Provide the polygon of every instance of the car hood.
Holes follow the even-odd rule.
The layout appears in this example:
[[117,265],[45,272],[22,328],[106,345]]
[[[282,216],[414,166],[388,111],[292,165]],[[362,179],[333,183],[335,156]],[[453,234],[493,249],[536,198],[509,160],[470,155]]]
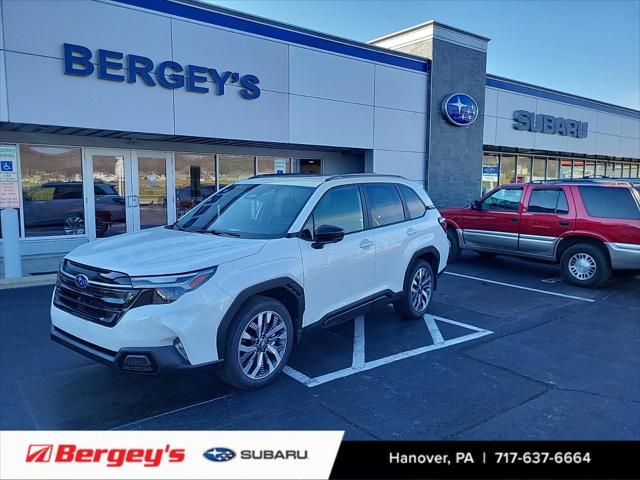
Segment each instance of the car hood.
[[258,253],[267,241],[263,239],[246,239],[217,236],[212,234],[192,233],[160,227],[103,239],[80,246],[68,254],[65,258],[78,263],[103,269],[125,273],[131,276],[158,275],[188,272],[221,264]]

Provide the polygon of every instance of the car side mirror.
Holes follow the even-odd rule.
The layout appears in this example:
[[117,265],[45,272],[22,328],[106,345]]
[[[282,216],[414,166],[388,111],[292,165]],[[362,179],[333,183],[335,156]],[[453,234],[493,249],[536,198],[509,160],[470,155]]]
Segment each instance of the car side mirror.
[[473,210],[481,211],[481,203],[479,200],[475,200],[471,203],[470,208]]
[[314,236],[314,242],[310,245],[316,249],[321,249],[325,244],[336,243],[341,241],[344,237],[344,231],[342,228],[332,225],[322,225],[315,229]]

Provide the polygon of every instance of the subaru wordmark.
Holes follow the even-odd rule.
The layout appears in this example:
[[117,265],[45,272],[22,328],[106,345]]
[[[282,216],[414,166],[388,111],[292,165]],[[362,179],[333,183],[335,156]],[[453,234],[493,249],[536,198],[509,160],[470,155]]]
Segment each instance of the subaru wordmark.
[[53,340],[101,362],[126,371],[152,373],[170,370],[189,370],[221,364],[217,370],[226,382],[238,388],[250,389],[268,384],[284,367],[295,342],[311,327],[327,327],[362,314],[377,306],[392,303],[400,315],[407,318],[421,318],[429,307],[438,277],[446,266],[449,250],[443,219],[422,187],[400,177],[373,175],[312,176],[308,175],[265,175],[234,183],[207,198],[172,225],[153,228],[86,244],[69,253],[61,263],[51,308]]

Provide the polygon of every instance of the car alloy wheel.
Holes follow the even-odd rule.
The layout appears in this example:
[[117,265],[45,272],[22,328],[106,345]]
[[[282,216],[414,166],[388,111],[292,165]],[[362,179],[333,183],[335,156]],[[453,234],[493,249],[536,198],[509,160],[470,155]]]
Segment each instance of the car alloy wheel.
[[418,312],[426,310],[428,304],[432,293],[432,278],[426,267],[420,267],[415,273],[411,285],[411,302],[414,309]]
[[570,257],[568,264],[569,271],[574,278],[584,281],[592,278],[596,274],[597,267],[595,259],[590,255],[583,252],[579,252]]
[[257,380],[267,377],[275,371],[281,362],[287,346],[287,329],[284,321],[280,315],[273,311],[263,311],[253,317],[242,332],[238,349],[238,361],[243,373],[252,379]]
[[82,217],[78,216],[71,216],[66,218],[64,224],[64,228],[65,234],[70,235],[80,235],[85,233],[84,225],[84,221]]

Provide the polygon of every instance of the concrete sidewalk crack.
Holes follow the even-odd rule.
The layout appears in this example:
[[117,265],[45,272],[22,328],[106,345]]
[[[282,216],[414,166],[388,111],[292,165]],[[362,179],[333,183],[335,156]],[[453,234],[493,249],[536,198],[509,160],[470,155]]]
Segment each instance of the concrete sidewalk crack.
[[382,440],[382,438],[374,434],[366,428],[357,424],[347,417],[341,414],[322,402],[318,402],[318,405],[324,408],[331,413],[336,416],[342,419],[359,430],[363,431],[377,440]]

